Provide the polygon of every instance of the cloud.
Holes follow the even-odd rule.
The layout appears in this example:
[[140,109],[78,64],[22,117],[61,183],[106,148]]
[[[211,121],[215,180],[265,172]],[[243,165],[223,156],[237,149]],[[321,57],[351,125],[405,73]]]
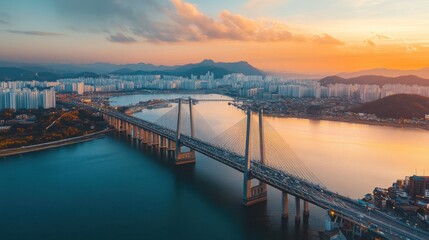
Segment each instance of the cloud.
[[384,0],[357,0],[356,2],[356,6],[360,7],[363,6],[371,6],[378,5],[386,1]]
[[375,42],[370,39],[367,39],[363,42],[365,42],[367,46],[372,47],[376,47],[376,46]]
[[413,46],[409,45],[407,45],[405,46],[407,51],[410,52],[418,51],[417,50],[417,48]]
[[413,52],[417,51],[417,46],[416,44],[412,45],[409,41],[405,40],[404,42],[404,46],[407,52]]
[[175,28],[178,30],[174,39],[177,41],[190,41],[219,39],[226,40],[252,41],[267,42],[291,41],[300,42],[312,42],[322,44],[343,45],[343,42],[327,34],[317,35],[309,35],[307,36],[293,33],[290,27],[284,23],[279,21],[266,19],[251,19],[238,14],[235,14],[225,10],[220,13],[217,19],[209,17],[201,12],[195,5],[178,0],[171,0],[176,10],[173,18],[177,24]]
[[392,38],[390,37],[385,35],[374,33],[373,34],[373,38],[380,40],[389,40]]
[[11,30],[7,30],[5,31],[10,33],[17,34],[29,35],[36,36],[65,36],[64,34],[60,33],[51,32],[33,31],[29,31]]
[[[0,11],[0,24],[5,25],[9,25],[11,24],[9,20],[10,18],[12,17],[8,14]],[[4,20],[7,19],[8,19],[8,20]]]
[[[222,11],[215,17],[209,16],[198,9],[196,5],[180,0],[159,1],[155,0],[94,0],[90,1],[82,0],[69,1],[63,0],[57,0],[56,5],[60,15],[69,22],[73,29],[107,35],[109,41],[126,43],[138,41],[151,42],[189,42],[219,40],[242,41],[277,42],[283,41],[308,42],[322,44],[343,45],[342,41],[326,34],[319,35],[315,34],[308,34],[304,35],[295,33],[288,25],[283,22],[269,19],[254,19],[230,12],[226,10]],[[260,4],[261,0],[256,0],[251,4]],[[275,2],[284,0],[268,0]],[[110,33],[106,33],[105,29],[109,29]]]
[[286,24],[272,20],[255,20],[227,11],[222,11],[216,19],[209,17],[201,12],[195,5],[178,0],[173,0],[172,2],[176,11],[172,17],[176,23],[175,29],[177,29],[176,40],[181,41],[196,41],[217,39],[230,40],[253,41],[280,41],[301,40],[301,37],[295,37]]
[[323,44],[334,45],[343,45],[346,43],[333,37],[325,33],[322,33],[324,34],[313,36],[312,38],[315,43]]
[[129,43],[133,43],[137,41],[135,38],[128,36],[127,36],[122,33],[115,33],[117,34],[110,35],[107,39],[112,42],[128,44]]
[[287,3],[289,1],[287,0],[249,0],[245,3],[244,7],[246,10],[247,11],[256,11],[254,10],[260,11],[261,9],[265,9],[269,8],[271,9]]

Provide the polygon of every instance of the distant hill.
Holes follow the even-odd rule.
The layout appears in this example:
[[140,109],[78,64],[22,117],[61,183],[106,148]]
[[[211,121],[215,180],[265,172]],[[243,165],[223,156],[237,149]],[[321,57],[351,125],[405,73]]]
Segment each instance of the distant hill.
[[360,113],[374,114],[380,118],[393,118],[397,119],[404,118],[408,119],[415,118],[424,118],[426,114],[429,114],[429,98],[418,95],[410,94],[400,94],[396,95],[392,95],[372,102],[366,103],[358,107],[354,108],[350,110],[351,112]]
[[189,64],[178,67],[174,69],[159,71],[139,71],[131,72],[127,69],[123,69],[119,71],[114,72],[114,74],[127,75],[155,74],[166,75],[172,75],[176,76],[189,77],[193,74],[194,75],[204,75],[209,71],[213,73],[216,78],[221,78],[225,75],[235,73],[242,73],[246,75],[266,75],[263,71],[259,70],[252,66],[248,63],[243,61],[239,62],[233,62],[229,63],[221,62],[215,62],[212,60],[203,60],[202,62],[194,64]]
[[47,81],[56,81],[57,79],[66,78],[89,77],[96,77],[101,76],[92,72],[70,73],[50,72],[45,69],[33,69],[36,70],[43,70],[41,71],[32,71],[27,69],[12,67],[0,67],[0,81],[9,81],[22,80],[26,81],[30,80]]
[[348,79],[337,76],[330,76],[323,78],[319,80],[321,84],[325,86],[329,84],[343,83],[344,84],[360,84],[379,85],[381,86],[387,84],[403,84],[412,85],[414,84],[424,86],[429,86],[429,79],[422,78],[414,75],[408,75],[396,77],[390,77],[371,75],[358,76],[360,77],[348,78]]
[[207,73],[206,69],[212,69],[212,70],[216,76],[216,72],[219,72],[219,75],[223,75],[233,73],[242,73],[246,75],[264,75],[264,72],[255,68],[247,62],[243,61],[237,62],[216,62],[210,59],[206,59],[199,63],[193,64],[188,64],[174,69],[173,71],[180,74],[187,74],[192,73],[192,71],[198,70],[203,74]]
[[353,72],[347,72],[339,73],[336,75],[345,78],[352,78],[364,75],[373,75],[391,77],[396,77],[406,75],[414,75],[423,78],[429,78],[429,68],[424,68],[413,70],[404,70],[394,69],[378,68],[374,68],[376,69],[371,69]]
[[0,81],[27,80],[31,79],[52,81],[64,77],[69,77],[83,73],[104,74],[130,75],[149,74],[172,75],[178,76],[189,77],[193,74],[196,75],[201,75],[205,74],[209,71],[215,74],[215,78],[221,78],[225,75],[233,73],[242,73],[246,75],[265,75],[264,72],[252,66],[248,63],[244,61],[236,62],[215,62],[212,60],[205,60],[199,63],[182,65],[183,66],[158,66],[142,63],[118,65],[106,63],[98,63],[82,65],[66,64],[46,64],[42,65],[28,64],[17,64],[0,62]]

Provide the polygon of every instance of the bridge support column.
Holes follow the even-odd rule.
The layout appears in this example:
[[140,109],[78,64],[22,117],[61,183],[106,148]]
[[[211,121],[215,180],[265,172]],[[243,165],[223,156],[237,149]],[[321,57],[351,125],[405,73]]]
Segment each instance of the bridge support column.
[[167,142],[168,146],[167,147],[167,157],[170,158],[174,158],[176,146],[175,145],[175,141],[169,140]]
[[303,214],[304,218],[308,219],[309,217],[310,212],[309,207],[309,203],[308,201],[304,201],[304,209]]
[[125,122],[125,125],[126,135],[129,136],[131,135],[130,126],[131,125],[127,122]]
[[143,139],[142,135],[143,131],[141,128],[138,128],[138,135],[139,145],[141,146],[143,143]]
[[138,127],[134,125],[133,127],[133,131],[132,136],[134,139],[138,139]]
[[120,133],[121,129],[122,131],[121,126],[121,120],[119,119],[117,119],[117,129]]
[[295,217],[295,221],[298,222],[301,220],[301,214],[300,216],[301,209],[300,202],[300,198],[296,196],[295,199],[296,210]]
[[254,187],[251,186],[250,166],[251,162],[251,151],[250,153],[251,145],[251,112],[249,109],[247,112],[246,142],[245,149],[245,164],[244,168],[243,189],[243,205],[249,206],[257,203],[267,201],[267,194],[266,187],[265,183],[261,183]]
[[[191,149],[189,152],[181,152],[180,138],[181,136],[181,109],[182,99],[180,99],[178,105],[177,130],[176,128],[175,150],[175,161],[176,165],[191,164],[195,163],[195,151]],[[193,121],[192,110],[192,102],[191,97],[189,100],[190,120],[191,136],[194,137]]]
[[146,144],[147,144],[146,130],[145,129],[141,129],[141,133],[140,137],[143,145]]
[[160,136],[160,148],[165,149],[167,148],[167,138]]
[[283,219],[287,219],[289,214],[288,207],[288,194],[286,192],[282,192],[282,217]]
[[133,133],[133,125],[130,123],[128,123],[128,134],[132,140],[133,135],[132,137]]
[[165,137],[161,136],[159,136],[160,140],[159,147],[159,153],[161,158],[165,158],[167,154],[167,139]]
[[148,147],[152,147],[153,143],[152,138],[152,133],[147,130],[146,131],[146,135],[147,145]]
[[151,150],[158,151],[159,149],[159,135],[155,134],[157,133],[152,133],[152,143],[153,149]]
[[117,118],[117,122],[118,128],[117,129],[119,132],[123,131],[122,122],[122,120],[118,119]]

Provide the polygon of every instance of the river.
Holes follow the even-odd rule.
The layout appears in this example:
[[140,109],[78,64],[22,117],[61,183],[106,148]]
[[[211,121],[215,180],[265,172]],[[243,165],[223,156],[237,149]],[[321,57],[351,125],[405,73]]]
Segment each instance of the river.
[[[193,166],[175,166],[123,141],[120,136],[113,134],[102,139],[18,156],[0,159],[0,239],[304,239],[318,239],[317,231],[323,229],[324,211],[311,205],[309,223],[294,224],[294,201],[289,200],[290,216],[289,221],[281,221],[281,193],[276,189],[268,188],[268,203],[246,208],[241,203],[242,174],[202,155],[197,154],[197,163]],[[325,121],[287,118],[267,118],[266,121],[274,127],[306,166],[330,189],[355,198],[373,190],[375,186],[388,187],[395,180],[415,173],[422,174],[429,169],[429,133],[425,130],[397,128]],[[244,117],[244,113],[225,102],[201,102],[195,105],[195,109],[210,125],[215,132],[221,133]],[[151,99],[174,98],[180,95],[133,95],[112,98],[112,105],[125,105]],[[134,116],[153,122],[171,109],[146,110]],[[219,98],[219,95],[193,95],[194,98]]]

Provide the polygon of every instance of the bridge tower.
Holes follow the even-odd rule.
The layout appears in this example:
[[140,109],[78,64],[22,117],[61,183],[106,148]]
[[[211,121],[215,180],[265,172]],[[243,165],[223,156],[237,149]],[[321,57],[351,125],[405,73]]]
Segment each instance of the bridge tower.
[[[182,99],[179,99],[178,108],[177,125],[175,143],[175,161],[176,165],[180,165],[184,164],[195,163],[195,152],[192,148],[187,152],[182,152],[181,149],[180,139],[181,137],[181,120],[182,114],[181,116],[182,110],[181,112]],[[189,97],[188,101],[189,105],[190,123],[191,137],[194,138],[194,123],[192,110],[193,106],[192,102],[192,98]]]
[[[260,183],[252,188],[252,176],[250,176],[251,156],[251,139],[252,135],[251,130],[251,110],[247,110],[247,119],[246,134],[245,157],[245,163],[243,185],[243,205],[249,206],[257,203],[267,201],[267,191],[266,184],[262,182],[258,182]],[[265,163],[265,154],[263,128],[263,112],[261,109],[259,112],[259,128],[260,150],[260,157],[262,162]]]

